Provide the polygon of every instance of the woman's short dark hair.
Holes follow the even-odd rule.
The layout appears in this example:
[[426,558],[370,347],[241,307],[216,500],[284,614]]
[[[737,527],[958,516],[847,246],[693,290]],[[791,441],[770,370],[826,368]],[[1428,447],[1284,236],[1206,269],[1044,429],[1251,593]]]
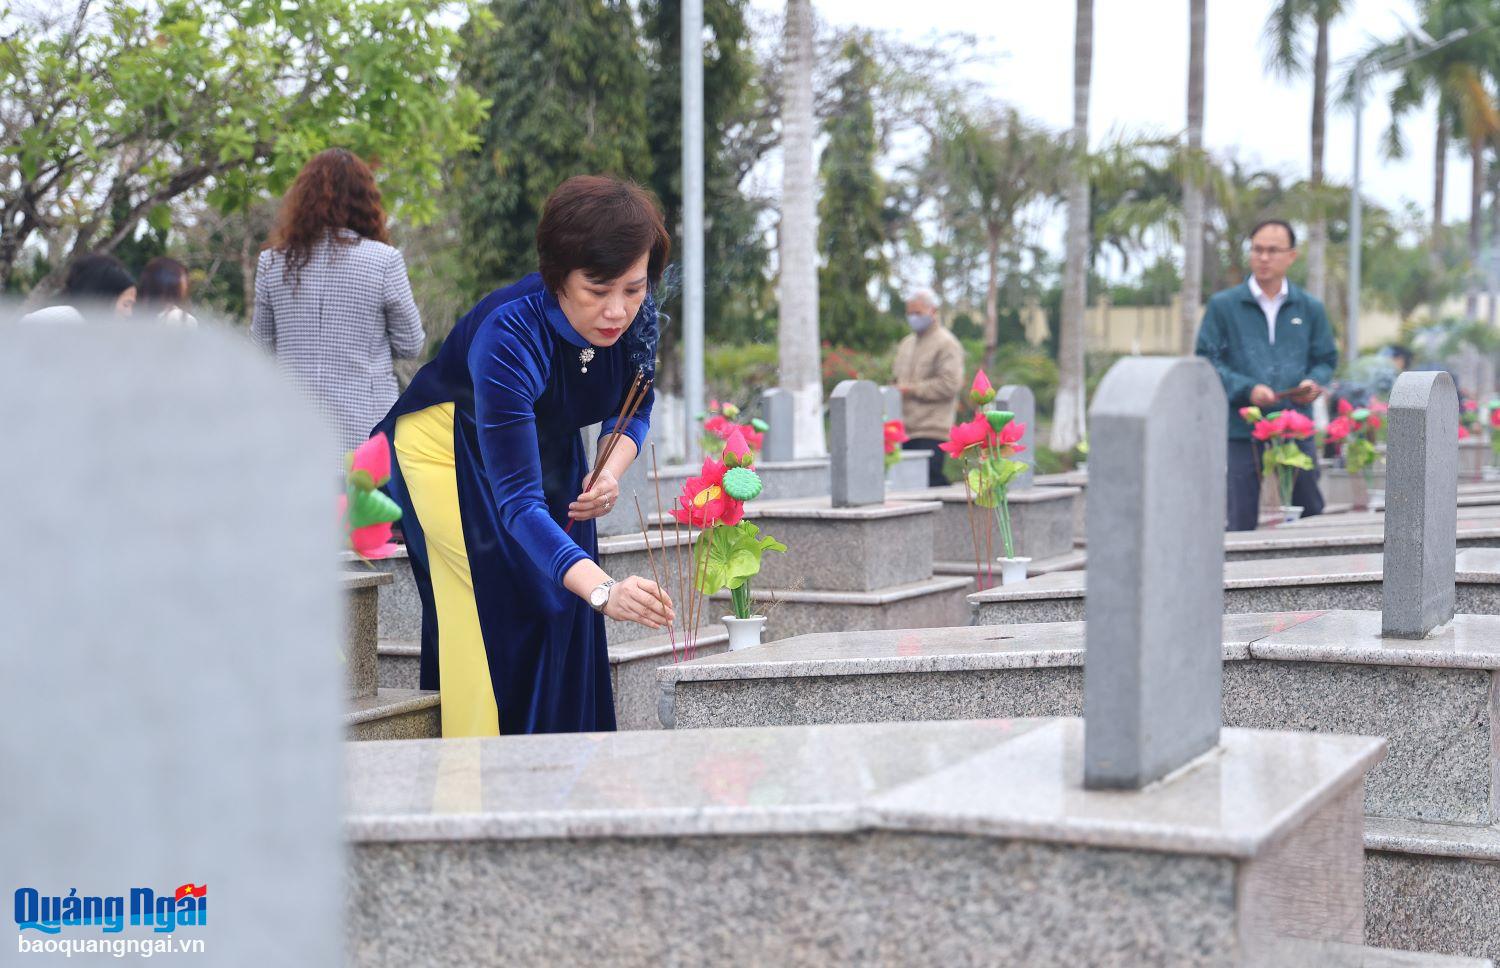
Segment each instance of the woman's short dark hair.
[[1271,226],[1278,226],[1284,229],[1288,235],[1290,248],[1296,248],[1296,234],[1290,223],[1281,219],[1272,218],[1260,221],[1250,232],[1248,238],[1252,239],[1261,229]]
[[656,287],[670,253],[670,241],[659,205],[653,195],[636,183],[607,176],[582,175],[567,179],[552,192],[545,204],[536,235],[539,269],[545,286],[554,293],[560,292],[570,272],[581,269],[590,280],[603,283],[621,277],[642,255],[648,254],[648,286]]
[[313,248],[331,231],[347,228],[361,237],[384,243],[389,243],[381,194],[370,166],[344,148],[331,148],[318,153],[304,165],[283,200],[276,227],[266,247],[285,253],[284,274],[294,283],[309,259]]
[[173,306],[180,307],[188,300],[189,275],[185,267],[174,259],[158,256],[149,261],[143,269],[137,287],[137,301],[139,305],[163,311]]
[[113,301],[123,292],[135,285],[135,280],[120,260],[110,255],[99,253],[92,253],[81,258],[72,265],[67,273],[64,289],[66,295],[73,298]]

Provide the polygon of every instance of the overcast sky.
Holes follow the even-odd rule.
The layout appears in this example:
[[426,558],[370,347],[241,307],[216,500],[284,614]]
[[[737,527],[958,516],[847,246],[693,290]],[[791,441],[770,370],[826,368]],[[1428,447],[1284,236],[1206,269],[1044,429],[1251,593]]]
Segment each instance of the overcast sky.
[[[989,92],[1058,130],[1071,125],[1074,5],[1066,0],[920,0],[812,0],[817,16],[836,25],[860,25],[919,40],[935,31],[973,33],[989,57],[972,72]],[[1277,80],[1266,74],[1260,35],[1270,3],[1263,0],[1208,0],[1205,143],[1216,154],[1233,148],[1243,159],[1299,177],[1305,176],[1309,160],[1311,79]],[[1114,131],[1171,133],[1185,127],[1189,0],[1096,0],[1094,10],[1094,57],[1089,133],[1095,145]],[[1389,122],[1384,100],[1392,84],[1380,83],[1365,110],[1364,193],[1388,207],[1409,199],[1430,211],[1434,113],[1431,105],[1411,114],[1404,124],[1409,154],[1399,162],[1381,159],[1377,140]],[[1393,38],[1415,17],[1408,0],[1354,0],[1351,13],[1333,27],[1330,53],[1335,67],[1374,37]],[[1329,178],[1347,182],[1352,168],[1353,120],[1349,110],[1331,108],[1324,159]],[[1449,218],[1466,216],[1469,166],[1461,154],[1449,158],[1445,214]],[[785,9],[778,0],[751,0],[761,10]]]

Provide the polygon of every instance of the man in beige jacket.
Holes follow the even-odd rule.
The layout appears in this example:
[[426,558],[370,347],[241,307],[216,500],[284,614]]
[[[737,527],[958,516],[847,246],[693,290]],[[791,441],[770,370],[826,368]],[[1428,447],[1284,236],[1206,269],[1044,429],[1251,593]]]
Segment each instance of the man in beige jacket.
[[937,446],[947,438],[955,417],[957,396],[963,385],[964,351],[958,339],[937,320],[937,301],[931,290],[919,289],[910,295],[906,303],[907,319],[913,331],[898,343],[893,366],[893,378],[902,395],[903,418],[909,439],[904,445],[904,450],[927,450],[932,452],[929,468],[929,486],[941,486],[948,483],[943,474],[943,455]]

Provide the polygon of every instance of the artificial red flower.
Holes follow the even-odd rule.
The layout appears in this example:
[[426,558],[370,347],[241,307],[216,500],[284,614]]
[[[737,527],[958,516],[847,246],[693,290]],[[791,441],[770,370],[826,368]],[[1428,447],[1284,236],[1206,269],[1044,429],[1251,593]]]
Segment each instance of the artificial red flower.
[[1478,405],[1477,401],[1470,399],[1463,400],[1463,409],[1466,411],[1473,412],[1478,410]]
[[900,444],[910,440],[902,420],[890,420],[885,423],[883,428],[884,434],[884,450],[886,454],[895,453]]
[[731,431],[726,441],[723,451],[723,461],[726,468],[743,467],[750,467],[753,463],[753,454],[743,432],[743,428],[736,426]]
[[1261,420],[1263,416],[1259,408],[1254,406],[1247,406],[1239,409],[1238,412],[1242,419],[1251,423]]
[[970,399],[976,407],[981,407],[993,400],[996,392],[986,374],[980,369],[975,376],[970,391]]
[[735,425],[726,417],[721,414],[715,413],[704,421],[704,430],[723,439],[727,439],[731,431]]
[[723,489],[723,479],[727,469],[726,465],[708,457],[704,462],[700,476],[688,479],[684,485],[676,507],[671,512],[678,521],[691,527],[705,528],[720,524],[732,526],[738,523],[743,516],[743,503],[730,497]]
[[1342,441],[1357,429],[1355,422],[1348,415],[1342,415],[1329,422],[1326,431],[1326,440],[1336,443]]
[[1458,428],[1458,439],[1461,440],[1467,439],[1470,435],[1469,431],[1464,426],[1460,424]]
[[991,440],[988,446],[997,451],[999,456],[1009,458],[1026,449],[1018,443],[1023,437],[1025,432],[1025,424],[1012,420],[1005,425]]
[[1500,429],[1500,405],[1495,405],[1490,411],[1490,423],[1493,428]]
[[977,413],[973,420],[951,426],[948,441],[940,444],[939,449],[953,457],[960,458],[964,452],[973,447],[983,446],[993,434],[988,421],[983,413]]
[[358,554],[367,559],[382,559],[388,557],[398,550],[397,546],[391,542],[393,523],[386,522],[349,530],[350,544]]
[[376,487],[383,486],[391,476],[390,444],[384,432],[380,432],[367,440],[352,452],[351,469],[367,471]]
[[755,430],[753,426],[749,425],[740,425],[738,428],[745,440],[751,450],[758,453],[763,449],[764,432]]
[[1342,417],[1350,415],[1355,409],[1350,401],[1342,398],[1338,400],[1337,411],[1338,415]]
[[1311,436],[1315,431],[1315,425],[1312,419],[1294,410],[1288,410],[1282,412],[1283,435],[1291,439],[1304,439]]

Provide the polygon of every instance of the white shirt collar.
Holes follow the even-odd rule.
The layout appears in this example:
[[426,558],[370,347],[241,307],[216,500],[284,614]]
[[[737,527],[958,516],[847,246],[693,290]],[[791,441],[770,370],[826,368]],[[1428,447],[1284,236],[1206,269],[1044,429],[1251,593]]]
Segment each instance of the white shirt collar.
[[1286,276],[1282,278],[1280,290],[1274,296],[1268,297],[1264,292],[1253,275],[1249,279],[1249,286],[1253,296],[1258,300],[1272,299],[1277,300],[1286,298],[1289,294],[1289,284]]

